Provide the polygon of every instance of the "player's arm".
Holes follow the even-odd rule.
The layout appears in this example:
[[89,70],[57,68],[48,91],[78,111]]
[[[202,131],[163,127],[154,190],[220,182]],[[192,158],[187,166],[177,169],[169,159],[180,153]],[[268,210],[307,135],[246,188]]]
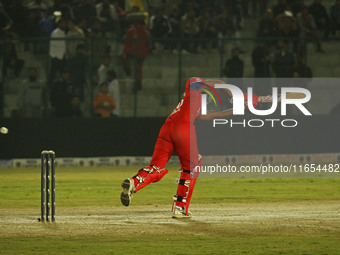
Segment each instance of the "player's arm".
[[[206,83],[207,84],[213,87],[217,84],[224,84],[227,82],[220,80],[207,80]],[[232,94],[230,90],[225,88],[220,89],[226,94],[229,100],[231,100],[232,96]]]
[[[207,111],[207,114],[205,115],[200,115],[199,119],[202,120],[208,120],[225,118],[230,116],[233,115],[233,109],[227,109],[229,110],[219,111]],[[254,94],[252,97],[252,102],[255,109],[258,104],[258,96]],[[247,103],[248,99],[248,95],[246,94],[244,94],[245,103],[245,107],[248,109]]]
[[229,110],[219,111],[207,111],[207,114],[205,115],[200,115],[199,119],[201,120],[205,120],[220,119],[228,117],[232,115],[233,115],[233,109],[227,109]]

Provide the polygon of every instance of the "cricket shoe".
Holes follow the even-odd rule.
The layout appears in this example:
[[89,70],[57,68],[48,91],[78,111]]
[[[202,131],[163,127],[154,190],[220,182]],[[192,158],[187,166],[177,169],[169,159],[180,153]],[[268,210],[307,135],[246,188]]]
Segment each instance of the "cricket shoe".
[[120,196],[122,204],[125,206],[129,206],[131,202],[132,196],[134,195],[132,195],[135,189],[134,180],[129,178],[127,179],[125,179],[121,184],[123,191]]
[[192,216],[192,215],[189,211],[186,215],[183,207],[175,206],[174,207],[172,213],[172,218],[191,218]]

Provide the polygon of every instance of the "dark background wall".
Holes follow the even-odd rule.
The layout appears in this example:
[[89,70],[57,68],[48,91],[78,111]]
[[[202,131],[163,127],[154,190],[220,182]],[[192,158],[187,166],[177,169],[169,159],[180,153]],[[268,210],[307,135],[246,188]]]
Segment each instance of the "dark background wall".
[[[133,156],[151,156],[160,129],[166,118],[123,118],[119,119],[0,119],[0,126],[6,126],[10,132],[6,135],[0,135],[0,159],[23,158],[39,158],[41,150],[50,149],[55,150],[59,157]],[[217,127],[216,132],[206,132],[206,128],[211,131],[211,123],[197,123],[197,129],[199,149],[202,154],[218,154],[222,152],[230,155],[255,154],[300,153],[323,153],[340,151],[340,120],[330,116],[311,116],[313,117],[298,118],[299,126],[295,128],[232,128],[224,126]]]
[[108,156],[123,156],[133,155],[142,156],[151,155],[160,128],[165,118],[146,118],[140,119],[126,118],[120,119],[2,119],[0,125],[8,128],[10,132],[6,135],[0,135],[0,158],[35,158],[39,157],[42,150],[51,149],[57,152],[59,157],[85,157]]

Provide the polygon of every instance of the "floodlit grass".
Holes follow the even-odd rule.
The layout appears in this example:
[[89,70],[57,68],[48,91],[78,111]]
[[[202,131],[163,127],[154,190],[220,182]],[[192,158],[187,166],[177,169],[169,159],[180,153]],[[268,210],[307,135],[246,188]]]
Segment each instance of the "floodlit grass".
[[[197,182],[193,200],[197,203],[260,202],[300,201],[305,200],[340,200],[340,179],[226,179],[206,179],[200,178]],[[119,197],[121,190],[120,183],[126,178],[135,175],[139,167],[87,167],[77,168],[57,168],[56,177],[56,198],[58,206],[65,207],[92,206],[105,206],[120,205]],[[0,208],[17,208],[40,207],[40,168],[13,168],[11,169],[0,169]],[[175,179],[180,177],[176,167],[171,167],[168,174],[159,182],[150,185],[136,195],[134,201],[134,205],[163,204],[169,204],[172,200],[172,196],[176,191]]]
[[330,254],[339,255],[338,236],[310,235],[306,236],[298,235],[285,236],[278,233],[274,235],[270,234],[264,235],[236,235],[232,236],[228,235],[198,236],[194,235],[184,236],[152,236],[133,238],[118,238],[106,236],[95,236],[71,238],[56,237],[42,238],[35,238],[33,237],[10,239],[5,238],[1,240],[0,248],[1,246],[0,254],[247,254],[252,255],[275,254],[285,254],[289,255],[296,254]]
[[[253,233],[208,232],[202,235],[191,233],[187,235],[159,234],[148,233],[147,235],[138,233],[131,237],[104,235],[75,236],[67,237],[50,235],[45,238],[38,236],[26,236],[4,237],[0,228],[0,254],[340,254],[339,240],[340,232],[323,230],[319,233],[315,231],[303,232],[277,232],[270,230],[266,233],[257,233],[255,228]],[[284,202],[315,201],[340,201],[340,179],[198,179],[192,202],[196,204],[227,203],[249,203],[250,207],[252,203],[265,202],[279,203]],[[121,191],[120,182],[126,178],[134,175],[139,167],[81,167],[77,168],[56,168],[56,203],[58,208],[93,206],[120,206],[119,196]],[[40,206],[40,168],[0,168],[0,209],[15,209],[36,208],[38,213]],[[172,196],[176,190],[175,178],[179,178],[178,167],[169,167],[169,173],[161,182],[150,185],[134,196],[133,205],[172,205]]]

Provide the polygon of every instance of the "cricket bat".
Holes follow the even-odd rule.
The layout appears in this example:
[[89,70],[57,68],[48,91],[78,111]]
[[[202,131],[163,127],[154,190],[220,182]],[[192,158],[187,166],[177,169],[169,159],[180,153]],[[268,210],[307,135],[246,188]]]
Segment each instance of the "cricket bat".
[[[286,96],[287,99],[299,99],[304,98],[307,96],[303,93],[287,93]],[[268,95],[266,96],[259,96],[258,98],[258,102],[267,103],[272,102],[273,97],[271,96],[273,95]],[[278,97],[278,102],[281,102],[281,94],[279,94]]]

